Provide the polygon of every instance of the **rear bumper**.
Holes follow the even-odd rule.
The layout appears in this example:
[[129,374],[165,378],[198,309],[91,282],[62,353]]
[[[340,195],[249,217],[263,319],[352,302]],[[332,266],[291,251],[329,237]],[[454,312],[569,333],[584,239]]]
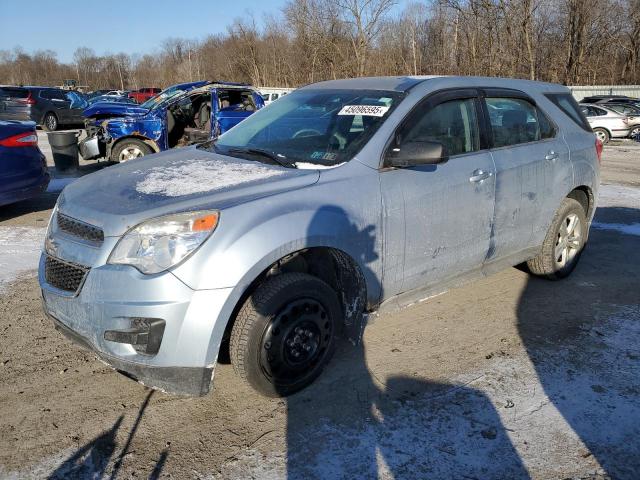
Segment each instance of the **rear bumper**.
[[27,187],[6,191],[0,191],[0,206],[18,202],[24,200],[35,197],[46,191],[50,181],[50,174],[45,171],[35,182],[35,183]]

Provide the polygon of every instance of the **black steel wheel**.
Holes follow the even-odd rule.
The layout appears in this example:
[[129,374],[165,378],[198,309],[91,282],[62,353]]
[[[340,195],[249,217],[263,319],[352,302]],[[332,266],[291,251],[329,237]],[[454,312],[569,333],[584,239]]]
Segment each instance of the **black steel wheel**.
[[334,350],[336,334],[342,321],[342,315],[336,292],[322,280],[307,274],[297,273],[288,273],[269,279],[259,286],[241,308],[232,331],[230,349],[232,363],[237,373],[259,392],[268,396],[287,396],[307,386],[315,380],[329,360]]

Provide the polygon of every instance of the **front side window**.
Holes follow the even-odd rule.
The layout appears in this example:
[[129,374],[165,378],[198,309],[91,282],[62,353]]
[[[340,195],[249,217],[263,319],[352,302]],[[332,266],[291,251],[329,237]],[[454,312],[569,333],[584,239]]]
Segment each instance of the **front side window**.
[[555,135],[555,130],[550,121],[542,111],[527,100],[515,98],[485,98],[486,103],[489,114],[494,148],[533,142],[551,138]]
[[216,143],[202,148],[212,148],[219,153],[253,159],[271,158],[272,162],[292,166],[299,162],[323,166],[333,166],[350,160],[365,144],[383,123],[404,96],[401,92],[373,90],[303,89],[281,98],[267,108],[259,110],[232,129],[220,136]]
[[479,150],[479,134],[476,109],[474,99],[457,99],[438,104],[425,112],[418,111],[407,120],[405,129],[400,135],[400,147],[404,144],[412,142],[435,142],[440,143],[445,147],[447,155],[452,156],[471,152]]

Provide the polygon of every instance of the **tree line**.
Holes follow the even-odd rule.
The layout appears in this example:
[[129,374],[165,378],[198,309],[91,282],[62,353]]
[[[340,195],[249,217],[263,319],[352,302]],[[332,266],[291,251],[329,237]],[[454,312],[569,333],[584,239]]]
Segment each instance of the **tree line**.
[[123,53],[100,55],[85,47],[76,48],[72,63],[59,63],[55,51],[45,50],[28,53],[19,48],[12,51],[0,50],[0,84],[60,85],[63,79],[74,79],[91,89],[118,88],[165,87],[175,83],[205,79],[245,82],[253,85],[294,87],[322,80],[357,76],[442,74],[516,77],[570,84],[640,84],[640,0],[436,0],[409,4],[400,10],[394,0],[289,0],[278,15],[257,20],[253,17],[238,19],[228,26],[225,33],[212,35],[202,39],[168,38],[154,52],[140,55]]

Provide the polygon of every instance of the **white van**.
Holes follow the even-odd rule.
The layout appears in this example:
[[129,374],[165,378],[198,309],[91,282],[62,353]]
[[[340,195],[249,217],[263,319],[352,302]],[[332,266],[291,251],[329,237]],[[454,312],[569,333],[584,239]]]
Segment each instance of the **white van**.
[[258,88],[263,98],[265,105],[267,105],[281,97],[293,91],[293,88],[273,88],[266,87],[262,88]]

